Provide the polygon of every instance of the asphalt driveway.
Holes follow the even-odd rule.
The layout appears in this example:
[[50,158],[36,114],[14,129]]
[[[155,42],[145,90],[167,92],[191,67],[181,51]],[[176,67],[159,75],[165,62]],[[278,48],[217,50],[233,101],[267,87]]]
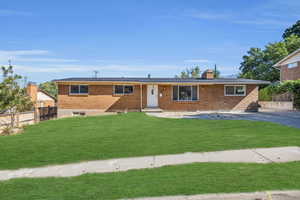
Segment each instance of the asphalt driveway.
[[259,112],[174,112],[152,113],[148,114],[150,115],[159,117],[176,118],[192,118],[201,119],[224,120],[246,120],[263,121],[267,121],[277,123],[288,126],[295,127],[300,129],[300,112],[298,111],[280,111],[266,110],[262,110]]

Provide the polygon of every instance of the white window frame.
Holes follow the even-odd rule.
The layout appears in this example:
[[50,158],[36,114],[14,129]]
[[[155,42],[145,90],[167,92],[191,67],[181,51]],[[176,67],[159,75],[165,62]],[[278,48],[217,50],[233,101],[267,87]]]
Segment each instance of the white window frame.
[[295,62],[287,64],[288,69],[289,68],[293,68],[298,67],[298,62]]
[[[73,84],[71,85],[69,85],[69,95],[88,95],[89,93],[89,85],[87,84]],[[88,86],[88,93],[80,93],[80,86]],[[71,86],[75,86],[73,85],[77,86],[79,86],[79,93],[72,93],[71,90]]]
[[[113,94],[116,95],[132,95],[134,92],[134,85],[122,84],[115,84],[117,85],[113,85]],[[122,86],[123,88],[123,93],[116,93],[115,90],[115,86]],[[125,93],[125,86],[131,86],[132,88],[132,93]]]
[[[171,90],[172,91],[171,94],[171,100],[177,102],[195,102],[200,100],[199,89],[199,85],[172,85]],[[179,100],[179,87],[181,86],[188,86],[192,88],[192,86],[196,86],[197,88],[197,100],[191,100],[193,99],[189,100]],[[177,94],[178,100],[174,100],[173,97],[173,87],[176,87],[174,86],[178,87]],[[192,92],[192,89],[191,90]]]
[[[246,96],[247,90],[247,89],[246,85],[224,85],[224,96]],[[226,94],[226,87],[229,87],[227,86],[234,87],[234,93],[236,90],[235,88],[238,87],[243,87],[244,89],[244,94],[236,94],[230,95],[232,94]]]

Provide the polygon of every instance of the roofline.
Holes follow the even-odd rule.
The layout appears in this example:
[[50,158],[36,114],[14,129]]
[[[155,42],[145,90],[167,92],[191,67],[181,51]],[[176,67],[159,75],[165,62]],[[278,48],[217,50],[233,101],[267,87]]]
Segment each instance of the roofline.
[[212,85],[217,84],[221,85],[228,84],[232,84],[257,85],[266,84],[270,84],[270,82],[268,81],[257,81],[253,80],[253,82],[241,82],[243,81],[235,82],[225,82],[227,81],[221,82],[212,82],[214,81],[208,82],[174,82],[170,81],[166,82],[162,81],[144,82],[140,81],[141,82],[131,81],[58,81],[60,80],[56,81],[54,79],[54,82],[59,83],[94,83],[113,84],[111,83],[120,84],[137,84],[137,85],[141,84],[145,85],[152,84],[164,84],[168,85],[177,84],[186,84],[205,85]]
[[296,50],[292,53],[288,55],[279,61],[274,65],[272,65],[276,68],[278,68],[282,62],[283,62],[296,54],[300,52],[300,48]]

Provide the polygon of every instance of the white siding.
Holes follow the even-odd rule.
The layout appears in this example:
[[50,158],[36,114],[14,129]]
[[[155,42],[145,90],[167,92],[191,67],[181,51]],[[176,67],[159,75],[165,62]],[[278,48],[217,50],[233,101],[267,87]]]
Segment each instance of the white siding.
[[296,62],[299,62],[300,60],[300,52],[290,58],[281,63],[281,65],[284,65]]
[[37,101],[41,101],[54,100],[52,98],[42,92],[38,92],[37,95]]

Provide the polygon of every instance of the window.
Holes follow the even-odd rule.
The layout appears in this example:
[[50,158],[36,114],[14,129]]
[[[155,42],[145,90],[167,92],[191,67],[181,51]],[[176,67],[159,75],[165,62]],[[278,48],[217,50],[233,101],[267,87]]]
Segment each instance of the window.
[[293,68],[298,66],[298,64],[299,63],[296,62],[288,64],[288,68]]
[[198,99],[198,87],[196,86],[173,86],[173,100],[176,101],[197,101]]
[[88,85],[71,85],[70,88],[70,94],[88,94]]
[[242,85],[228,85],[224,87],[224,92],[225,96],[245,96],[246,94],[246,86]]
[[85,112],[73,112],[73,114],[72,112],[73,116],[85,116]]
[[132,94],[133,92],[133,86],[127,85],[115,85],[114,88],[114,94],[118,94],[122,95],[127,94]]

